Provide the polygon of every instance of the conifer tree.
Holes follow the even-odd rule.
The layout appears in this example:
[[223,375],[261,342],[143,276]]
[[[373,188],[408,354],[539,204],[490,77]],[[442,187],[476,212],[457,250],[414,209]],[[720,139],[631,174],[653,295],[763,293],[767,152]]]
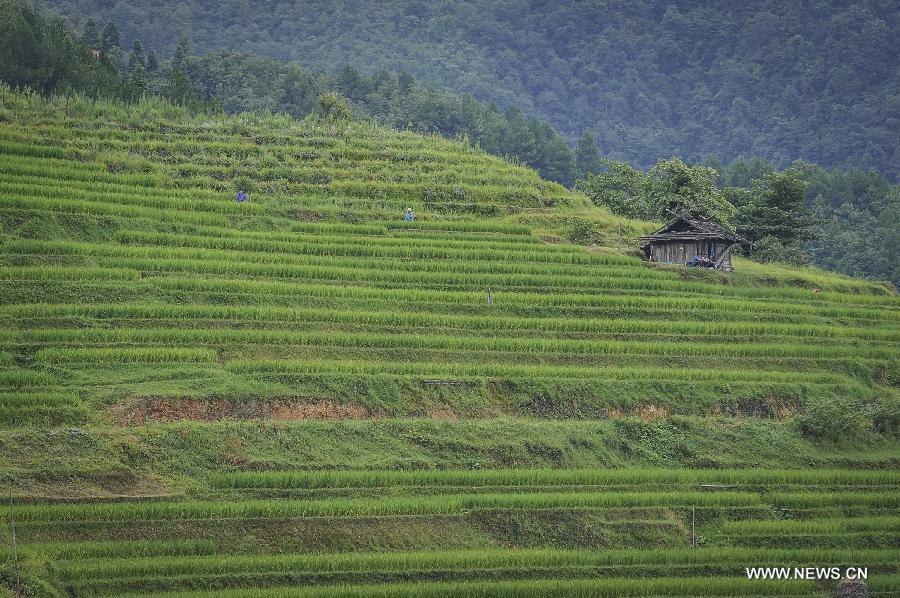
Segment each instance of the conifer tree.
[[172,67],[177,70],[183,73],[187,68],[190,46],[190,42],[186,35],[182,32],[179,36],[173,56],[172,61]]
[[138,65],[146,68],[146,64],[143,47],[139,40],[135,40],[133,44],[131,53],[129,58],[128,69],[129,73],[132,73]]
[[159,67],[159,61],[155,52],[152,48],[148,50],[146,60],[146,69],[149,74],[154,74],[158,71]]
[[583,178],[589,173],[597,173],[600,167],[600,158],[599,151],[593,136],[589,130],[585,130],[579,140],[575,155],[577,175],[579,178]]
[[745,203],[739,209],[735,221],[738,233],[751,242],[755,259],[766,261],[784,261],[792,263],[802,262],[801,244],[815,238],[812,228],[818,221],[812,212],[804,206],[806,183],[796,169],[789,169],[783,172],[772,173],[753,181]]
[[131,71],[127,82],[127,86],[129,97],[132,101],[137,101],[146,93],[148,85],[145,70],[142,64],[137,63]]
[[109,51],[114,47],[121,47],[121,35],[115,23],[109,22],[103,30],[101,38],[100,47],[101,51],[105,53]]
[[99,49],[101,36],[98,24],[95,20],[91,18],[86,21],[81,38],[82,43],[89,49]]

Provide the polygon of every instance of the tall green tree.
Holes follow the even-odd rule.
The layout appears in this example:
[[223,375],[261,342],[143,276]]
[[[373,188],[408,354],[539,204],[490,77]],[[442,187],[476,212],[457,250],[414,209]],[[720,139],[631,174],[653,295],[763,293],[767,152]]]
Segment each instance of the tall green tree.
[[154,50],[150,48],[147,53],[146,62],[146,69],[149,74],[154,74],[158,71],[159,67],[159,61],[157,56]]
[[121,46],[121,35],[118,28],[114,22],[109,22],[104,29],[101,36],[100,47],[101,51],[105,53],[110,51],[113,47],[120,48]]
[[137,62],[132,70],[126,83],[127,93],[131,101],[137,101],[147,93],[148,84],[145,69],[143,65]]
[[23,86],[28,85],[41,89],[46,75],[43,57],[44,41],[44,24],[39,14],[24,0],[0,0],[0,78],[13,86]]
[[540,141],[539,161],[531,165],[544,176],[568,186],[572,185],[575,180],[573,174],[575,167],[575,154],[565,140],[550,129],[548,124],[544,123],[548,133]]
[[345,64],[335,79],[335,84],[337,92],[344,97],[352,101],[358,101],[367,94],[371,87],[358,70],[349,64]]
[[404,70],[405,71],[401,71],[398,77],[398,83],[399,91],[402,95],[406,95],[410,93],[413,88],[415,83],[415,79],[412,74]]
[[751,243],[751,254],[764,261],[781,261],[796,263],[805,261],[801,251],[801,244],[816,238],[813,228],[818,222],[812,212],[804,206],[805,189],[807,184],[802,178],[800,172],[792,168],[782,172],[771,173],[752,181],[752,186],[735,218],[736,231]]
[[178,38],[173,55],[172,62],[172,67],[183,73],[186,71],[188,64],[188,60],[190,53],[190,42],[188,37],[184,33],[180,33]]
[[647,173],[647,203],[652,207],[657,220],[666,220],[674,215],[686,213],[695,217],[711,219],[721,224],[728,226],[736,210],[717,186],[718,173],[712,168],[701,165],[688,165],[677,157],[660,161]]
[[585,130],[579,139],[575,153],[576,169],[578,178],[583,178],[590,173],[596,173],[600,167],[600,154],[593,135],[589,130]]
[[146,59],[145,59],[143,46],[139,40],[135,40],[129,57],[128,67],[129,73],[132,73],[137,65],[144,67],[146,67]]
[[99,49],[100,45],[101,35],[99,27],[97,23],[93,18],[89,18],[86,22],[83,31],[81,39],[82,43],[87,47],[91,49]]
[[525,163],[534,163],[537,156],[535,135],[522,111],[518,107],[510,106],[504,113],[506,122],[501,143],[509,156],[518,158]]
[[205,103],[195,89],[186,75],[179,69],[173,66],[170,70],[165,82],[159,94],[174,103],[183,106],[196,110],[201,110],[205,109]]
[[631,218],[646,219],[655,219],[655,211],[647,202],[647,177],[645,173],[624,162],[607,159],[600,159],[600,172],[591,173],[576,183],[576,187],[585,192],[594,204],[608,208],[614,214]]
[[352,112],[345,98],[344,98],[333,92],[328,92],[320,96],[318,100],[319,104],[317,112],[320,119],[334,122],[352,120]]

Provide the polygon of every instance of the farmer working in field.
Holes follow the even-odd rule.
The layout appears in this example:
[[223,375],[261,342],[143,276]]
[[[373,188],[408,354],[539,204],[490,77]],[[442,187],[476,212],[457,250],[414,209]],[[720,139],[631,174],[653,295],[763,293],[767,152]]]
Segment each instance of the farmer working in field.
[[405,214],[404,220],[408,222],[411,222],[415,220],[415,215],[411,207],[408,207]]
[[242,203],[247,200],[247,194],[246,192],[243,188],[239,190],[237,194],[236,199],[239,203]]

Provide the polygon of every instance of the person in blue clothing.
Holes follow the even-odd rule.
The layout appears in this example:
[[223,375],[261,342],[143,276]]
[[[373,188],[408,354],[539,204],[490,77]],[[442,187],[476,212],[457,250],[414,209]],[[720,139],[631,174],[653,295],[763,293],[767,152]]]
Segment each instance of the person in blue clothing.
[[410,222],[414,221],[415,219],[415,215],[413,212],[411,207],[408,207],[405,214],[404,219],[405,221]]
[[247,199],[247,194],[246,192],[243,188],[239,190],[237,194],[236,199],[239,203],[244,203]]

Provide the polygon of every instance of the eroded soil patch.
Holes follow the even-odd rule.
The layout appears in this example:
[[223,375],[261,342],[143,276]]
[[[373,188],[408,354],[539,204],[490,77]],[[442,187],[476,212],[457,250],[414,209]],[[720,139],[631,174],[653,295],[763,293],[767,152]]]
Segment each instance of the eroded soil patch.
[[367,419],[381,416],[357,404],[340,404],[330,400],[309,398],[281,398],[232,400],[220,398],[189,398],[141,397],[129,407],[123,408],[116,418],[119,425],[142,425],[149,422],[169,422],[185,420],[196,421],[215,421],[225,419],[270,419],[287,421],[300,420],[322,420]]

